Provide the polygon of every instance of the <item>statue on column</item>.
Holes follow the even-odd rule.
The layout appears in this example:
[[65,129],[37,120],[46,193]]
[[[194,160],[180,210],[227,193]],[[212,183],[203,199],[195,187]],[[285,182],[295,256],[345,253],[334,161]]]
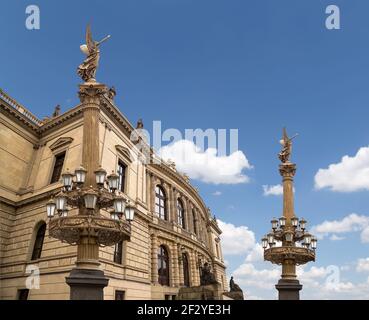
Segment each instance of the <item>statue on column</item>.
[[87,56],[83,63],[79,66],[77,72],[80,77],[86,82],[95,82],[95,75],[99,63],[100,53],[99,45],[110,38],[110,34],[99,42],[93,40],[90,25],[88,25],[86,32],[86,43],[80,46],[81,51]]
[[287,133],[286,128],[283,128],[283,136],[280,142],[282,146],[282,150],[281,151],[278,155],[279,158],[282,163],[289,163],[290,155],[291,157],[292,145],[292,141],[297,135],[297,134],[291,138],[288,137]]

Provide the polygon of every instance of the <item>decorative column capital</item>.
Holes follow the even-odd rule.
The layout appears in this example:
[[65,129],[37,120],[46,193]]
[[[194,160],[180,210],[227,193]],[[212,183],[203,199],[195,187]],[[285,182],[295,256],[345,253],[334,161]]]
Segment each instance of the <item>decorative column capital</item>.
[[292,179],[294,176],[296,172],[296,164],[287,162],[279,165],[279,171],[281,175],[284,179]]
[[82,84],[79,86],[79,90],[78,92],[79,98],[82,104],[96,104],[98,105],[101,99],[104,94],[107,94],[108,90],[108,89],[104,84],[96,83],[90,82],[92,83],[86,83]]

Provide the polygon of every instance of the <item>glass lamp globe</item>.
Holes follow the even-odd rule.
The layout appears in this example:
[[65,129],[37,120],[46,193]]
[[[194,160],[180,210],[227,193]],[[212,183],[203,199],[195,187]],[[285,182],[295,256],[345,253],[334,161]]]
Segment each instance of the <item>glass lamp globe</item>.
[[62,178],[63,186],[67,189],[65,190],[70,190],[72,186],[72,182],[73,178],[74,175],[70,172],[69,173],[69,169],[67,169],[67,171],[61,174]]
[[119,181],[119,177],[114,171],[109,175],[108,174],[107,179],[108,181],[109,187],[113,192],[118,189]]
[[61,194],[57,195],[55,200],[56,202],[56,209],[59,211],[61,211],[65,209],[67,200],[63,193],[59,193]]
[[262,238],[262,245],[263,249],[266,249],[268,245],[268,239],[269,238],[266,237]]
[[50,199],[46,205],[47,212],[47,216],[50,218],[54,217],[56,208],[56,204],[54,200],[52,199]]
[[286,218],[283,216],[279,218],[279,224],[281,227],[285,227],[286,222]]
[[313,237],[311,240],[311,246],[313,250],[314,248],[314,251],[317,247],[317,238]]
[[297,227],[299,222],[299,219],[295,216],[291,218],[291,223],[293,227]]
[[97,200],[97,194],[92,188],[87,191],[86,191],[84,195],[84,199],[85,207],[88,209],[95,209]]
[[312,237],[311,236],[309,233],[306,233],[304,236],[304,242],[305,242],[307,246],[310,246]]
[[267,236],[268,241],[269,245],[272,245],[274,242],[274,235],[271,233],[270,232]]
[[271,221],[272,228],[273,230],[277,229],[278,225],[278,220],[275,218],[274,217]]
[[114,199],[114,212],[119,214],[123,214],[126,206],[126,201],[124,197],[118,196]]
[[107,173],[106,170],[104,170],[101,166],[95,171],[94,171],[96,179],[96,182],[99,187],[103,186],[105,182]]
[[83,184],[85,181],[87,171],[82,165],[75,170],[76,183],[81,184]]
[[125,217],[128,222],[131,223],[132,220],[133,222],[134,216],[134,212],[135,214],[134,208],[131,206],[127,206],[125,209]]

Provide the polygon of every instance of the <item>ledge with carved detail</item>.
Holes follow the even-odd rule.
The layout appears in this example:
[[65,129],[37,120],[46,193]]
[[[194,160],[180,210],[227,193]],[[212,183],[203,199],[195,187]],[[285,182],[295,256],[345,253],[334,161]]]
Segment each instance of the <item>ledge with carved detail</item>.
[[281,265],[284,261],[288,260],[292,260],[298,265],[306,264],[311,261],[315,261],[315,250],[310,249],[302,247],[282,246],[280,247],[274,247],[267,249],[265,249],[264,254],[264,259],[271,262],[275,264]]
[[77,215],[75,216],[61,217],[51,218],[49,225],[49,235],[62,241],[71,244],[78,244],[82,235],[88,234],[92,237],[94,237],[99,245],[107,246],[111,246],[118,242],[130,239],[131,231],[131,226],[127,221],[121,220],[115,220],[99,215]]

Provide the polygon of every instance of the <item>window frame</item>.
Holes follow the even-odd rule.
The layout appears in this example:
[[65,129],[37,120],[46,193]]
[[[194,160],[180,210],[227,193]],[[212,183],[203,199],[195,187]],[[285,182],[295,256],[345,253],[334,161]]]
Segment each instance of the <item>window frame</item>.
[[176,202],[177,212],[177,221],[178,225],[179,225],[184,229],[186,228],[185,217],[185,210],[183,202],[180,198],[177,198],[177,204]]
[[[63,169],[64,167],[67,154],[66,149],[55,154],[54,155],[53,159],[53,163],[49,181],[49,185],[50,184],[58,183],[60,180],[62,172],[63,174]],[[54,175],[58,159],[62,154],[63,156],[63,160],[62,164],[60,168],[60,173],[58,178],[56,179],[55,180]]]
[[[39,223],[36,229],[35,230],[35,236],[32,247],[31,258],[30,260],[33,261],[39,260],[41,257],[44,244],[44,242],[46,234],[46,222],[42,221],[44,222]],[[40,233],[41,228],[43,228],[43,232],[42,237]]]
[[157,217],[163,220],[168,220],[167,207],[167,198],[166,193],[163,187],[159,185],[155,185],[155,201],[154,206],[155,206],[154,210]]
[[[157,257],[157,261],[158,283],[163,286],[170,286],[170,260],[169,253],[167,249],[164,245],[160,245],[158,249]],[[165,273],[160,271],[163,266],[163,260],[165,263]]]
[[[118,301],[127,300],[125,299],[126,297],[126,291],[124,290],[115,290],[114,298],[116,298],[113,300]],[[120,294],[123,298],[124,299],[117,299]]]
[[113,262],[117,264],[123,265],[123,254],[124,246],[124,242],[123,240],[114,245]]
[[[128,192],[127,191],[127,175],[128,167],[127,163],[119,158],[118,157],[117,168],[117,173],[119,177],[119,179],[118,190],[124,193]],[[121,176],[121,174],[120,168],[122,167],[124,168],[123,173]],[[121,177],[122,176],[123,176],[123,182],[122,184]]]

